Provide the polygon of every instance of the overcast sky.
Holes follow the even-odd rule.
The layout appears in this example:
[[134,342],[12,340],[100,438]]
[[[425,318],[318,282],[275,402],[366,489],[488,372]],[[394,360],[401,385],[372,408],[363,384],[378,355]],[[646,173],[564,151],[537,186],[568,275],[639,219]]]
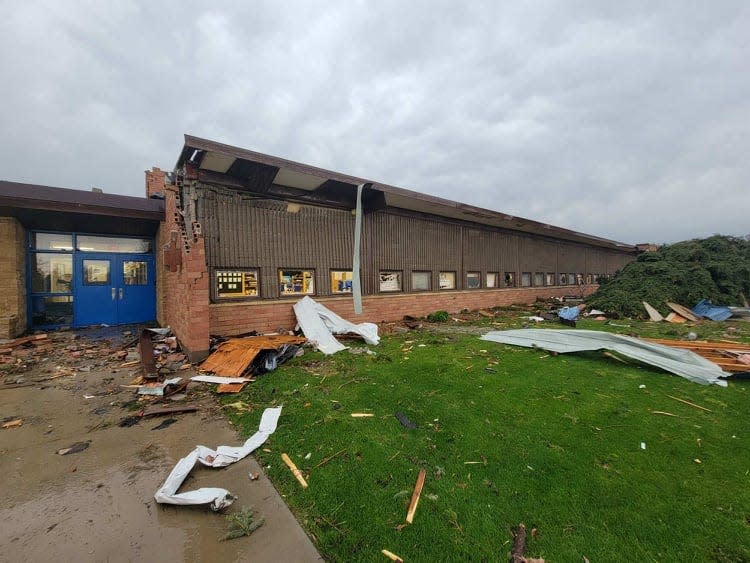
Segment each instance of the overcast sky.
[[133,195],[144,194],[143,171],[155,165],[170,171],[178,158],[185,133],[625,242],[671,242],[719,233],[740,236],[750,233],[750,1],[577,2],[436,2],[194,2],[174,1],[41,2],[0,0],[0,134],[0,179]]

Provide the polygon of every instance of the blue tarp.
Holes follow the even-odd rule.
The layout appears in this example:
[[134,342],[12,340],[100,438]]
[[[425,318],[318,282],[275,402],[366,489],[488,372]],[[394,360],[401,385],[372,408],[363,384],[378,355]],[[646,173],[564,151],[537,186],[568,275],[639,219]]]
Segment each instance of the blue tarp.
[[561,308],[558,312],[558,316],[563,319],[571,321],[575,320],[579,317],[581,310],[576,306],[572,307],[565,307]]
[[703,299],[697,304],[695,306],[692,310],[696,315],[707,318],[714,321],[722,321],[726,320],[732,316],[732,311],[727,307],[713,305],[709,300]]

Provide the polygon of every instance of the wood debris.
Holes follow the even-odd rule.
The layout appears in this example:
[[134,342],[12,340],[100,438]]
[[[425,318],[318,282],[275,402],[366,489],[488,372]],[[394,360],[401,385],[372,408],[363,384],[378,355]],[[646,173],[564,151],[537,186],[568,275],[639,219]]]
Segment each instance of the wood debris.
[[670,302],[666,302],[667,306],[678,315],[690,321],[699,322],[701,319],[689,309],[683,306],[676,303]]
[[221,376],[238,377],[243,374],[262,350],[275,350],[284,344],[302,344],[307,340],[303,337],[284,335],[275,335],[273,336],[254,336],[243,338],[231,339],[223,343],[201,364],[200,368],[205,371],[209,371]]
[[391,560],[397,563],[403,563],[403,559],[388,550],[385,549],[381,550],[381,553]]
[[695,340],[691,341],[643,338],[646,341],[671,347],[689,350],[716,364],[724,371],[734,373],[738,373],[750,371],[746,362],[745,364],[745,356],[750,354],[750,345],[734,342],[704,341]]
[[237,393],[241,391],[247,385],[246,381],[245,383],[237,383],[219,384],[216,389],[216,393],[222,394],[227,393]]
[[538,558],[525,558],[526,542],[526,530],[525,526],[522,522],[514,531],[514,540],[509,561],[511,563],[544,563],[544,559]]
[[282,453],[281,457],[284,462],[289,468],[292,472],[295,477],[303,488],[308,488],[308,485],[301,472],[296,466],[286,453]]
[[351,413],[351,417],[358,418],[362,418],[372,417],[376,416],[372,413]]
[[2,426],[3,429],[6,429],[19,427],[23,425],[23,420],[19,418],[18,419],[14,419],[3,423]]
[[406,522],[410,524],[412,523],[418,504],[423,487],[426,475],[426,471],[423,467],[419,472],[416,483],[406,516]]

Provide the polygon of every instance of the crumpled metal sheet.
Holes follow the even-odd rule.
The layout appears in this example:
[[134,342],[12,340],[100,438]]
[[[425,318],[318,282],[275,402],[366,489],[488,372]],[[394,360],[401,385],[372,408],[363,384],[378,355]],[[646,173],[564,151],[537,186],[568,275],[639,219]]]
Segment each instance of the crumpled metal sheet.
[[560,353],[603,350],[613,351],[638,361],[652,365],[697,383],[706,385],[713,384],[726,387],[728,383],[722,379],[731,375],[712,362],[688,350],[673,348],[622,335],[587,330],[537,329],[520,329],[522,330],[493,331],[481,336],[482,340],[526,347],[532,347]]
[[199,445],[189,454],[177,463],[170,474],[154,496],[157,503],[180,505],[194,505],[209,504],[213,510],[220,510],[228,506],[234,501],[235,497],[226,489],[209,487],[181,493],[176,492],[197,462],[207,466],[217,468],[226,466],[241,460],[263,444],[271,434],[275,432],[282,407],[266,408],[261,418],[258,431],[253,435],[241,446],[220,446],[215,450]]
[[707,318],[714,321],[724,321],[732,317],[732,311],[727,307],[713,305],[710,300],[703,299],[693,307],[692,312],[699,316]]
[[344,319],[311,298],[307,296],[294,304],[293,308],[299,324],[306,338],[319,350],[325,354],[332,354],[347,349],[332,334],[355,334],[361,336],[368,344],[377,345],[380,339],[377,333],[377,325],[370,323],[364,323],[354,324]]

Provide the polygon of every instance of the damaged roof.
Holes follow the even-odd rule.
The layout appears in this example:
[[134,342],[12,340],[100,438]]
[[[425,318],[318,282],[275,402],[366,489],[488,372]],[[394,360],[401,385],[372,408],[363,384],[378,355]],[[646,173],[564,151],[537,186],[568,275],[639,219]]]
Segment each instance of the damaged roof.
[[242,190],[290,198],[317,199],[322,203],[334,203],[351,208],[355,208],[356,186],[366,184],[363,196],[364,212],[387,208],[396,208],[413,211],[515,231],[560,239],[627,252],[637,252],[635,246],[503,213],[413,191],[398,187],[228,145],[186,134],[184,146],[176,166],[177,170],[186,165],[197,167],[200,181],[225,185]]

